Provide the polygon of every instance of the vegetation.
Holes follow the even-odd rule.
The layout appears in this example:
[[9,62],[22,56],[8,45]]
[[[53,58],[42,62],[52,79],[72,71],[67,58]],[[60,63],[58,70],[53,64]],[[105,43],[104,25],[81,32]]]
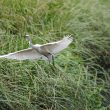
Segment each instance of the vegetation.
[[[110,100],[109,97],[110,73],[110,4],[110,0],[0,0],[0,55],[5,54],[26,48],[28,47],[28,43],[24,37],[27,32],[32,38],[34,43],[45,43],[55,41],[61,39],[65,35],[72,34],[74,41],[70,46],[59,54],[55,59],[55,69],[46,62],[42,61],[28,61],[30,60],[22,61],[10,60],[4,59],[0,59],[0,110],[64,110],[109,110],[110,108],[109,104]],[[105,95],[106,91],[109,96]]]

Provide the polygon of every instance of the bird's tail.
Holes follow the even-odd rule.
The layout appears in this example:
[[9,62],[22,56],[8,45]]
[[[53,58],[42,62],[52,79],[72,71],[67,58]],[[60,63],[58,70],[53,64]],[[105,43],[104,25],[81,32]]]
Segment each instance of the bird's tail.
[[3,58],[2,54],[0,57],[1,58]]
[[6,55],[0,55],[0,58],[6,58],[8,56]]

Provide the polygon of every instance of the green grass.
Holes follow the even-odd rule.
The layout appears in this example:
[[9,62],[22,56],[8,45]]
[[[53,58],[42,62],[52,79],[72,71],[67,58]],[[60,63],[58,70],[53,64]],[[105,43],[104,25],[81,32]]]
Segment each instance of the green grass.
[[28,43],[24,36],[27,32],[31,36],[34,43],[45,43],[59,40],[65,35],[72,34],[74,41],[68,48],[63,51],[55,58],[55,62],[56,68],[53,70],[51,66],[47,62],[43,61],[18,61],[14,60],[0,59],[0,110],[64,110],[110,110],[110,104],[106,107],[102,106],[104,95],[100,95],[102,91],[109,91],[110,73],[110,30],[110,1],[108,0],[52,0],[54,1],[48,0],[0,0],[0,55],[5,54],[26,48],[28,48]]

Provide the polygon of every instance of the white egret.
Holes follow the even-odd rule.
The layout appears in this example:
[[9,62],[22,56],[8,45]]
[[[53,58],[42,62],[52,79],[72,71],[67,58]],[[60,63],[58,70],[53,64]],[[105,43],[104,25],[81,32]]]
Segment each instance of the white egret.
[[34,59],[39,59],[48,60],[50,64],[50,60],[51,62],[52,60],[54,65],[54,55],[67,47],[68,47],[68,45],[73,41],[73,37],[72,39],[71,35],[65,36],[63,39],[56,42],[48,43],[42,45],[38,44],[35,45],[33,44],[31,39],[29,35],[26,35],[27,38],[29,42],[30,48],[26,49],[25,49],[11,53],[5,55],[1,55],[0,58],[14,59],[19,60]]

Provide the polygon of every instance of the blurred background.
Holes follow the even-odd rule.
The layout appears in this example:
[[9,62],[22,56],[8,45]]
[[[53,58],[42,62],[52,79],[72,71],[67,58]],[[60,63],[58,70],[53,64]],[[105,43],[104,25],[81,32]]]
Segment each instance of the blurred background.
[[64,110],[110,110],[110,86],[110,23],[110,0],[0,0],[0,55],[1,55],[27,48],[28,48],[28,43],[24,36],[28,33],[31,37],[34,44],[41,44],[59,40],[66,35],[71,34],[74,39],[73,43],[66,49],[59,54],[55,59],[55,71],[49,66],[47,62],[41,61],[28,61],[30,60],[22,61],[10,60],[4,59],[0,59],[0,110]]

